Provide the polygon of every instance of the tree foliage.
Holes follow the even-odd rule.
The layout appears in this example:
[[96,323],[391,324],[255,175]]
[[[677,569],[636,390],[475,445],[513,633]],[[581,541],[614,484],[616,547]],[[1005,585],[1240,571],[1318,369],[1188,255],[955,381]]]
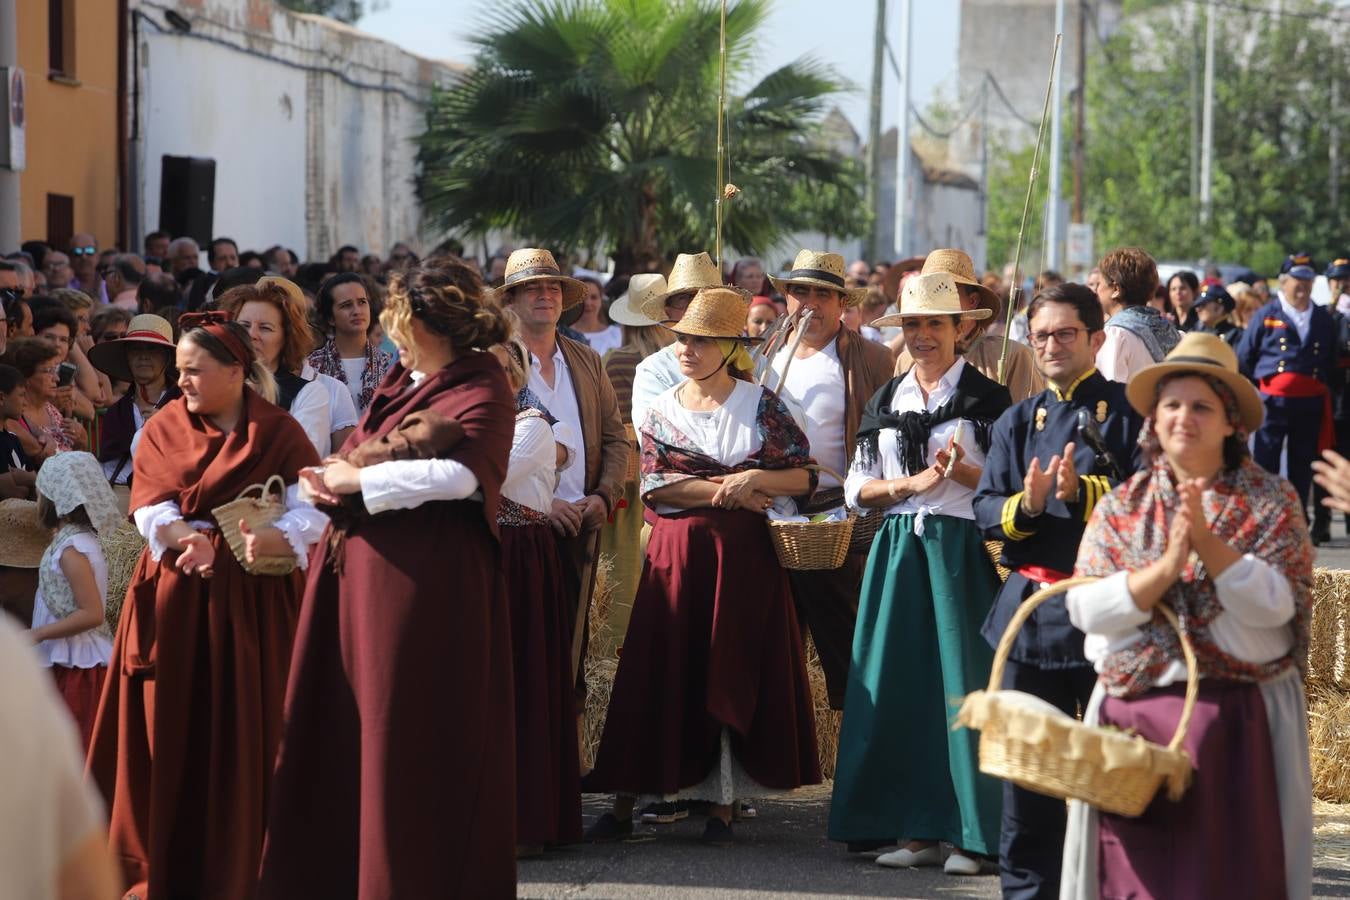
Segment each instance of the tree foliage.
[[[471,71],[451,88],[434,93],[421,143],[419,193],[430,224],[470,235],[501,228],[550,244],[612,253],[622,271],[677,250],[712,248],[717,190],[716,143],[720,4],[712,0],[518,0],[490,11],[485,29],[475,38],[480,50]],[[817,130],[828,97],[845,87],[829,69],[809,61],[795,61],[772,72],[742,94],[728,99],[728,180],[744,192],[727,205],[723,243],[751,253],[767,250],[793,230],[819,229],[818,213],[851,235],[860,232],[859,217],[839,215],[839,192],[851,191],[861,205],[861,176],[824,145]],[[766,0],[738,0],[727,9],[728,74],[732,85],[746,72],[756,32],[768,12]]]
[[376,0],[368,6],[363,0],[276,0],[280,5],[296,12],[327,16],[349,24],[354,24],[367,12],[385,6],[383,0]]
[[[1332,82],[1339,76],[1341,97],[1350,97],[1350,75],[1331,28],[1316,19],[1219,8],[1216,33],[1212,202],[1210,223],[1201,227],[1199,194],[1192,189],[1202,82],[1204,19],[1201,4],[1134,3],[1141,11],[1127,17],[1117,33],[1090,55],[1087,78],[1086,217],[1095,225],[1097,247],[1141,245],[1158,258],[1246,263],[1262,273],[1273,273],[1286,252],[1305,249],[1320,260],[1347,253],[1346,216],[1330,205],[1330,121],[1336,116],[1342,136],[1350,136],[1350,119],[1343,99],[1339,110],[1332,102]],[[1020,216],[1031,152],[1029,148],[996,161],[991,169],[989,259],[1009,259]],[[1285,0],[1286,13],[1327,13],[1329,5],[1305,0]],[[1027,243],[1036,247],[1044,175]],[[1342,161],[1339,183],[1343,196],[1350,186]],[[1069,196],[1069,167],[1065,159],[1063,196]],[[1072,134],[1072,120],[1066,115],[1064,134]]]

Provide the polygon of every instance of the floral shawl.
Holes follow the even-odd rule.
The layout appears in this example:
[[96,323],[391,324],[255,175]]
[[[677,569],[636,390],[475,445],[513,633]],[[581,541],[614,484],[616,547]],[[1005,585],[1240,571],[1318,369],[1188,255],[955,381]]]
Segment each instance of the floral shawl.
[[[1171,608],[1194,646],[1201,676],[1243,682],[1264,682],[1295,666],[1305,668],[1311,607],[1314,553],[1297,495],[1288,483],[1246,459],[1234,470],[1223,470],[1203,498],[1203,509],[1211,530],[1241,554],[1249,553],[1271,565],[1288,579],[1294,597],[1294,647],[1286,657],[1262,664],[1241,661],[1220,650],[1208,627],[1223,610],[1212,581],[1198,557],[1193,553],[1178,582],[1161,598]],[[1173,472],[1160,453],[1150,469],[1142,470],[1096,505],[1080,546],[1075,574],[1103,577],[1122,571],[1137,571],[1161,557],[1165,551],[1173,512],[1181,506]],[[1108,656],[1100,676],[1111,696],[1132,697],[1147,691],[1171,662],[1183,659],[1177,634],[1157,612],[1141,630],[1145,638]]]
[[[677,428],[654,407],[649,409],[647,421],[640,433],[641,452],[640,489],[644,504],[655,507],[648,495],[653,491],[685,480],[725,475],[752,469],[778,470],[813,465],[808,440],[780,399],[769,390],[763,388],[756,412],[756,423],[762,443],[758,450],[736,465],[728,467],[700,450],[697,444]],[[813,469],[810,473],[810,485],[806,494],[796,499],[799,509],[815,490],[818,483],[818,473]]]
[[[372,341],[367,340],[365,353],[366,365],[361,380],[361,389],[357,399],[358,411],[364,413],[393,361],[393,356],[375,345]],[[334,338],[330,337],[323,345],[311,353],[307,361],[319,373],[333,377],[345,384],[347,380],[341,357]]]

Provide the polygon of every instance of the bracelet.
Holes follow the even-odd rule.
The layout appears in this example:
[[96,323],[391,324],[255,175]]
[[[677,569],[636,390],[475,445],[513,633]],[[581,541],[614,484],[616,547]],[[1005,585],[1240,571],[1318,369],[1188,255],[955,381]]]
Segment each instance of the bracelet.
[[894,480],[892,479],[887,481],[887,488],[889,497],[893,503],[899,500],[895,487]]

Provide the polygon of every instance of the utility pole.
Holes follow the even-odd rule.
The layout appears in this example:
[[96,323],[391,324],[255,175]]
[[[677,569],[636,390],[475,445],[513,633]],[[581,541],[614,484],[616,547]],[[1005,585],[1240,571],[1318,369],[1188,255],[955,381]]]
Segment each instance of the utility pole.
[[1211,211],[1213,135],[1214,77],[1214,55],[1216,11],[1213,0],[1208,0],[1206,12],[1206,29],[1203,110],[1200,169],[1200,224],[1206,227],[1210,221]]
[[1086,43],[1087,35],[1086,22],[1088,11],[1088,0],[1080,0],[1078,12],[1077,61],[1075,109],[1075,124],[1073,144],[1073,159],[1072,188],[1073,192],[1072,215],[1072,222],[1081,224],[1084,220],[1083,184],[1085,161],[1085,137]]
[[[10,250],[17,249],[22,241],[21,232],[20,172],[0,165],[0,247]],[[15,0],[0,0],[0,67],[17,67],[17,17]],[[8,117],[10,104],[8,84],[3,84],[4,112]]]
[[[1057,56],[1055,61],[1054,82],[1052,99],[1049,172],[1047,248],[1046,246],[1046,264],[1048,268],[1058,270],[1060,265],[1061,224],[1060,207],[1061,203],[1060,168],[1062,155],[1061,146],[1061,116],[1062,82],[1060,71],[1062,67],[1062,57]],[[1065,0],[1057,0],[1055,16],[1055,34],[1064,34]]]
[[878,261],[882,256],[879,240],[879,220],[880,198],[882,94],[883,88],[883,67],[886,41],[885,36],[886,0],[877,0],[872,81],[869,107],[868,152],[866,161],[867,205],[870,216],[866,253],[869,263]]
[[895,252],[898,259],[909,257],[910,227],[910,212],[909,181],[911,165],[910,136],[912,12],[912,0],[901,0],[901,47],[900,74],[901,82],[897,150],[897,173],[895,191]]
[[1200,105],[1199,101],[1200,87],[1200,76],[1195,47],[1197,34],[1196,11],[1193,5],[1188,12],[1191,39],[1186,42],[1190,80],[1189,98],[1190,104],[1190,186],[1189,197],[1193,204],[1200,193],[1199,183]]
[[[1332,66],[1331,109],[1329,137],[1329,203],[1333,213],[1333,223],[1341,221],[1342,217],[1338,213],[1339,201],[1340,169],[1339,138],[1340,98],[1340,70],[1338,64]],[[1339,47],[1335,47],[1332,56],[1338,58],[1343,56]]]

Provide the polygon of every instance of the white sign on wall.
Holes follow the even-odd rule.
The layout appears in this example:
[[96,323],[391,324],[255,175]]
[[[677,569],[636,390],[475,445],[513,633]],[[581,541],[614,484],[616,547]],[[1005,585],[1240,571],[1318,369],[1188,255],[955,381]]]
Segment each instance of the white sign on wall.
[[1079,266],[1086,267],[1094,265],[1096,261],[1093,250],[1094,237],[1093,226],[1089,223],[1069,223],[1067,234],[1067,260],[1070,266]]

